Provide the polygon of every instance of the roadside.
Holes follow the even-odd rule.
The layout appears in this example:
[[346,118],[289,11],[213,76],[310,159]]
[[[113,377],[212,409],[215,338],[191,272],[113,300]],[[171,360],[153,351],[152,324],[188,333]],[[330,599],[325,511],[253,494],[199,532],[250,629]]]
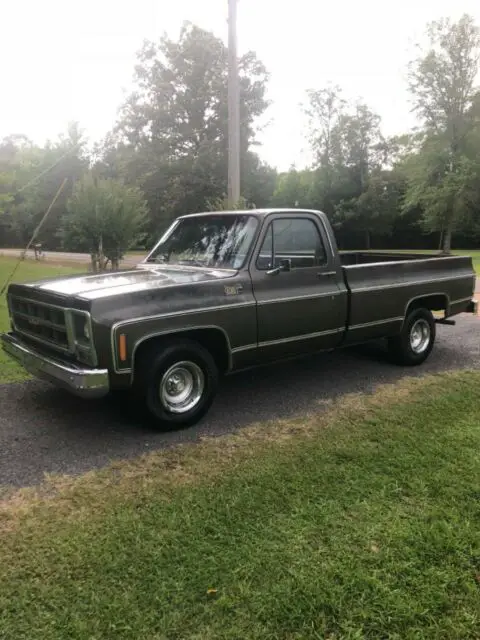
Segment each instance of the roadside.
[[[61,252],[45,251],[36,262],[41,264],[47,262],[51,264],[62,265],[67,265],[72,263],[76,265],[89,265],[90,261],[90,256],[84,253],[66,252]],[[139,262],[146,255],[146,251],[144,254],[138,253],[128,253],[122,262],[122,266],[133,266]],[[0,249],[0,257],[10,258],[14,259],[20,257],[22,252],[17,249]],[[35,260],[35,255],[33,250],[29,250],[26,254],[27,260]]]
[[479,371],[428,377],[381,388],[372,395],[345,396],[322,412],[284,421],[268,421],[234,436],[155,453],[77,478],[52,478],[36,490],[24,490],[4,497],[1,507],[2,544],[0,548],[0,636],[48,640],[61,637],[134,639],[161,638],[219,638],[231,639],[400,637],[405,639],[443,637],[461,640],[478,638],[480,563],[478,495],[480,491],[478,407]]

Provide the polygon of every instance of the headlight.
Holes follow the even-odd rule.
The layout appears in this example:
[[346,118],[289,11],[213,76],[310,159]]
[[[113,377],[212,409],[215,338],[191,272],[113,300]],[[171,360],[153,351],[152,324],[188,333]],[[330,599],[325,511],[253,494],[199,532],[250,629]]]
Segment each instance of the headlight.
[[87,314],[76,312],[72,312],[73,318],[73,335],[75,342],[81,344],[85,344],[85,341],[90,342],[90,331],[89,320]]
[[96,361],[96,357],[93,342],[93,337],[91,333],[91,326],[90,315],[86,312],[70,310],[70,317],[71,335],[72,339],[71,350],[79,361],[88,364],[94,365]]

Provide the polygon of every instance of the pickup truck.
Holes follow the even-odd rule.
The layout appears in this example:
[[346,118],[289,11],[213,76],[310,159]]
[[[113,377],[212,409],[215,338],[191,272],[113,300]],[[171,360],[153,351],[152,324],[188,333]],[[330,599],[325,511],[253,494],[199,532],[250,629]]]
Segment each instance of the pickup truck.
[[48,279],[32,283],[10,285],[7,296],[12,330],[2,335],[0,341],[6,353],[33,374],[85,397],[100,397],[117,390],[132,392],[132,401],[161,428],[173,428],[194,424],[209,410],[223,375],[266,363],[385,338],[392,358],[401,365],[418,365],[425,361],[434,346],[437,322],[455,324],[451,317],[461,313],[477,313],[477,302],[473,299],[475,279],[471,258],[377,252],[339,252],[327,215],[315,210],[266,209],[192,214],[176,218],[146,258],[133,269]]

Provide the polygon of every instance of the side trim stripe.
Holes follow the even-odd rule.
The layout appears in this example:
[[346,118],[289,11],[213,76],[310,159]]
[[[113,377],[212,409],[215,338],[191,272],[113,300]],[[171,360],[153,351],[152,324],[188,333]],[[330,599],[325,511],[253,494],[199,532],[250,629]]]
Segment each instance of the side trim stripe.
[[238,308],[252,307],[256,305],[256,303],[253,299],[252,301],[232,304],[227,304],[219,306],[215,306],[196,308],[187,310],[177,311],[137,317],[115,323],[112,328],[113,332],[120,326],[122,326],[143,321],[167,318],[178,316],[189,315],[199,313],[203,313],[214,312],[224,310],[230,310]]
[[[298,296],[274,299],[257,302],[253,300],[238,303],[198,308],[186,310],[163,313],[153,315],[136,317],[131,319],[118,322],[113,325],[112,330],[114,331],[120,326],[161,318],[168,318],[183,315],[189,315],[199,313],[206,313],[239,308],[252,307],[260,305],[288,302],[305,299],[313,299],[347,294],[347,289],[344,290],[334,291],[317,294],[308,294],[304,296]],[[352,288],[352,296],[358,293],[382,291],[390,289],[429,284],[433,284],[440,281],[449,281],[463,279],[469,279],[469,276],[452,276],[445,278],[439,278],[432,280],[396,283],[387,283],[374,287]],[[454,303],[460,303],[471,298],[454,301]],[[432,293],[426,293],[423,295],[435,295]]]
[[354,330],[377,326],[381,326],[381,325],[399,322],[403,322],[404,318],[402,315],[398,317],[393,317],[385,319],[364,323],[352,325],[349,327],[349,331]]
[[[302,334],[282,339],[259,342],[258,345],[254,344],[243,345],[232,349],[233,354],[253,349],[282,344],[292,342],[306,340],[324,336],[332,335],[346,331],[346,327],[341,326],[337,328],[325,331],[306,334]],[[399,316],[361,324],[353,325],[348,328],[348,331],[383,325],[383,324],[398,323],[403,322],[403,316]]]
[[337,334],[342,332],[346,329],[343,327],[339,327],[334,329],[324,331],[298,335],[286,338],[259,342],[258,347],[265,347],[299,341],[312,339],[325,336]]
[[278,303],[285,303],[313,299],[320,299],[330,297],[334,297],[340,295],[347,295],[348,293],[346,288],[342,290],[323,292],[325,293],[308,294],[300,296],[288,297],[263,300],[258,301],[258,305],[261,306]]

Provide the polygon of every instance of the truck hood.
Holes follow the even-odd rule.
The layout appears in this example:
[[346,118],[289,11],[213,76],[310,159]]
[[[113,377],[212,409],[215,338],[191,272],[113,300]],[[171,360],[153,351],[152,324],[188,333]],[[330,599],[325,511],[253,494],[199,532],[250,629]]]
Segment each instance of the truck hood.
[[143,263],[133,270],[127,270],[91,275],[71,276],[46,280],[27,285],[39,291],[44,291],[59,295],[70,296],[91,300],[139,291],[156,290],[177,285],[193,284],[227,278],[235,275],[236,271],[232,270],[214,270],[195,267],[147,265]]

